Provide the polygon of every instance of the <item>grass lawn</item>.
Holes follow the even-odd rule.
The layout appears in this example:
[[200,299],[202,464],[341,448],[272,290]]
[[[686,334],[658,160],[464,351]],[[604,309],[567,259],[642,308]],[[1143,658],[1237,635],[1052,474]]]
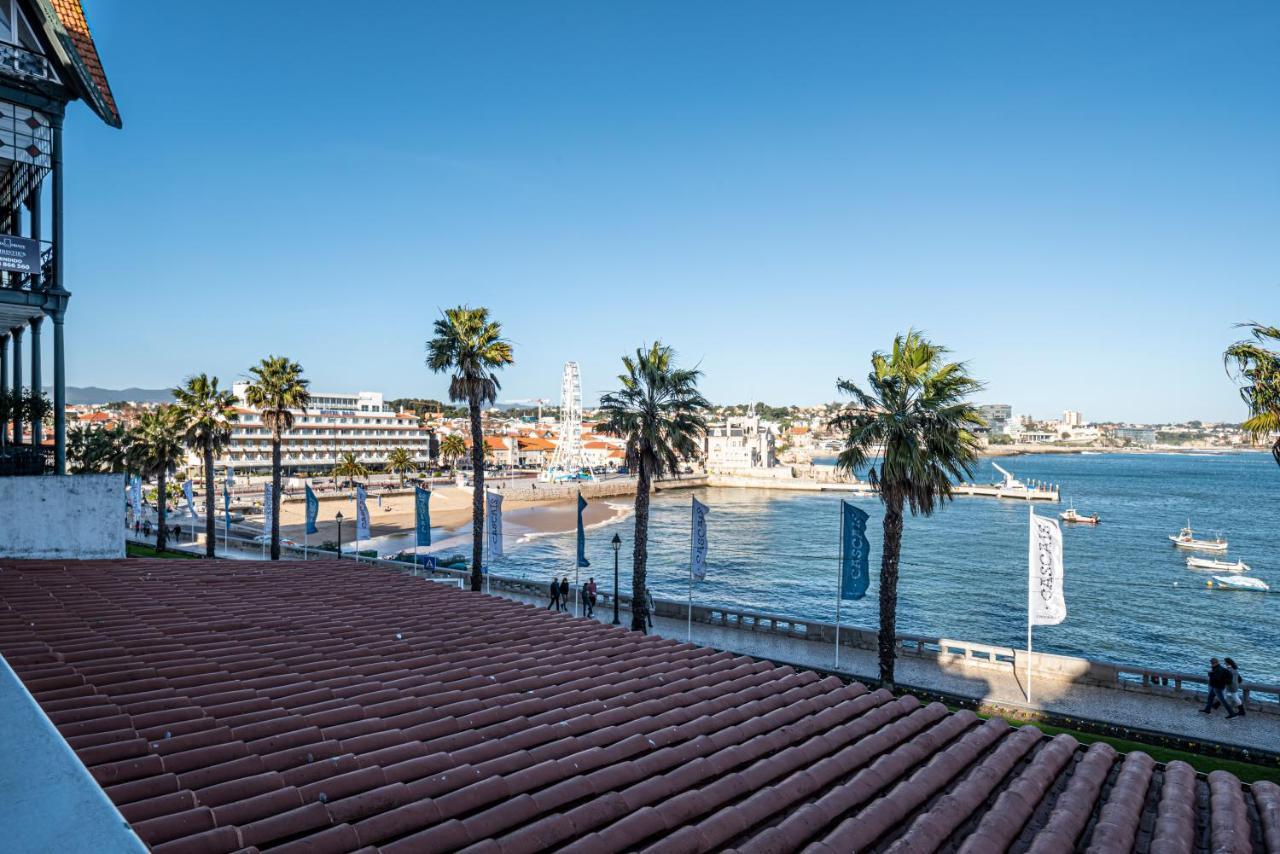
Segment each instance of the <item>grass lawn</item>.
[[1216,770],[1223,770],[1233,774],[1243,782],[1250,783],[1266,780],[1273,781],[1280,780],[1280,767],[1254,764],[1154,745],[1132,740],[1096,734],[1060,727],[1037,721],[1021,721],[1009,717],[1010,724],[1016,726],[1030,722],[1047,735],[1053,736],[1064,733],[1071,735],[1084,745],[1099,741],[1106,742],[1122,753],[1137,751],[1144,752],[1158,762],[1163,763],[1179,760],[1186,762],[1199,772],[1206,774]]
[[154,547],[131,543],[126,543],[126,557],[135,557],[173,559],[198,559],[202,557],[190,553],[173,551],[157,552]]

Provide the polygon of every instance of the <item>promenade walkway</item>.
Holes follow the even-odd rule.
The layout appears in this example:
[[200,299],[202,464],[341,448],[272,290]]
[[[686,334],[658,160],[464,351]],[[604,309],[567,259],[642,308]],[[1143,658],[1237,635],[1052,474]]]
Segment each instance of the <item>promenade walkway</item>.
[[[902,687],[961,696],[1020,711],[1041,712],[1162,732],[1194,742],[1206,740],[1251,749],[1280,752],[1280,720],[1274,715],[1257,713],[1228,720],[1221,708],[1212,715],[1200,714],[1198,705],[1187,700],[1076,684],[1033,684],[1032,704],[1026,702],[1022,679],[1011,666],[1006,670],[966,667],[942,668],[930,661],[901,656],[896,665],[896,677]],[[691,639],[694,643],[762,658],[844,674],[857,679],[874,679],[879,674],[875,651],[842,648],[839,668],[835,667],[833,645],[725,627],[693,623]],[[683,641],[689,629],[684,620],[656,617],[653,633]],[[544,607],[547,600],[496,590],[494,594]],[[612,622],[612,608],[597,608],[597,621]],[[630,613],[624,609],[620,613],[623,625],[630,626]]]

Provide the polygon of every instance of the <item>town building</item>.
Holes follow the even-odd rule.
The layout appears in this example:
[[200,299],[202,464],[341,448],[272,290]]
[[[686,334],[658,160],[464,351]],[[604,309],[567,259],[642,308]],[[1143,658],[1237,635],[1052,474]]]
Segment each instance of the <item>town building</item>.
[[[372,467],[384,466],[390,453],[398,448],[407,449],[417,463],[424,464],[430,460],[431,431],[419,425],[419,418],[411,412],[398,412],[385,403],[380,392],[363,391],[356,393],[313,393],[307,412],[296,412],[293,428],[284,434],[282,444],[282,467],[290,474],[313,475],[328,474],[344,454],[352,453],[361,464]],[[240,417],[233,427],[231,443],[218,461],[218,467],[231,466],[238,473],[267,472],[271,465],[271,431],[263,422],[257,410],[248,406],[245,396],[248,382],[236,382],[231,389],[238,401]],[[191,463],[198,466],[198,460],[192,458]]]
[[1154,446],[1156,438],[1156,430],[1146,427],[1120,427],[1112,430],[1112,436],[1121,441],[1144,447]]
[[710,425],[705,440],[706,467],[708,472],[731,474],[777,467],[776,438],[772,426],[753,413],[743,416],[730,417],[722,424]]
[[985,404],[978,407],[979,413],[985,422],[990,433],[1004,433],[1012,419],[1012,407],[1007,404]]
[[81,99],[107,125],[119,128],[122,122],[79,0],[0,0],[0,392],[12,390],[40,393],[46,381],[41,364],[43,324],[47,318],[52,325],[53,442],[47,447],[41,420],[25,426],[19,414],[3,427],[6,441],[0,441],[0,474],[66,473],[66,403],[64,321],[71,294],[64,272],[64,194],[63,123],[67,103]]

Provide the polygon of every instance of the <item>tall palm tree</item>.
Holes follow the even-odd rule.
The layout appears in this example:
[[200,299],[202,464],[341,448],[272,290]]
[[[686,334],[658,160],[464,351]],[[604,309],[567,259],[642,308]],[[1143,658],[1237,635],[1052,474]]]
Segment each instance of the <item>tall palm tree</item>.
[[202,373],[188,378],[183,386],[174,388],[172,392],[184,424],[184,440],[189,448],[201,454],[204,466],[206,529],[206,557],[215,557],[215,520],[214,459],[230,444],[232,425],[238,418],[234,396],[229,390],[219,390],[219,379]]
[[462,436],[457,434],[451,434],[444,437],[440,443],[440,456],[450,462],[452,470],[456,475],[457,463],[458,459],[466,455],[467,445]]
[[1244,384],[1239,391],[1251,415],[1241,426],[1257,440],[1275,436],[1271,451],[1276,462],[1280,465],[1280,351],[1270,350],[1263,346],[1272,341],[1280,343],[1280,327],[1269,327],[1256,323],[1240,324],[1251,331],[1251,338],[1236,342],[1224,352],[1224,361],[1230,373],[1232,366]]
[[108,427],[94,428],[79,424],[68,431],[67,444],[67,455],[74,473],[122,473],[130,470],[128,463],[128,451],[131,441],[130,431],[120,423]]
[[130,468],[144,476],[157,478],[157,510],[158,528],[157,551],[165,550],[167,543],[167,494],[166,480],[169,474],[175,471],[183,453],[183,433],[184,427],[180,411],[174,406],[162,406],[144,411],[140,416],[131,436],[128,454]]
[[624,439],[627,463],[637,475],[632,591],[632,630],[647,631],[647,536],[649,520],[650,485],[653,479],[678,472],[681,461],[696,457],[707,426],[705,418],[710,403],[696,390],[700,370],[675,368],[673,349],[655,341],[648,349],[638,348],[634,356],[623,356],[625,372],[618,376],[623,388],[602,396],[600,408],[605,419],[597,428],[604,432]]
[[352,479],[358,477],[368,477],[369,469],[361,463],[353,452],[344,452],[330,475],[335,478],[346,477],[349,485]]
[[250,369],[253,379],[245,391],[246,402],[259,411],[264,425],[272,432],[272,497],[271,560],[280,560],[280,540],[279,533],[281,489],[281,441],[283,433],[293,428],[295,409],[304,413],[310,402],[309,381],[303,378],[301,365],[285,357],[269,356]]
[[904,506],[914,515],[928,516],[951,496],[953,481],[970,477],[980,445],[973,431],[985,423],[967,399],[982,386],[968,374],[965,364],[945,361],[947,350],[928,341],[913,329],[896,337],[890,353],[874,352],[871,358],[872,366],[865,390],[849,380],[840,379],[837,388],[854,399],[854,407],[834,417],[831,426],[845,433],[845,445],[838,458],[839,467],[852,473],[867,464],[874,449],[884,448],[878,466],[872,461],[868,480],[877,487],[885,510],[879,593],[879,665],[881,682],[890,687],[894,681],[897,592]]
[[388,455],[385,466],[387,472],[399,475],[399,485],[403,487],[405,473],[417,471],[417,465],[411,453],[405,448],[395,448]]
[[485,405],[495,402],[500,385],[495,371],[513,363],[512,346],[501,334],[501,323],[489,319],[488,309],[461,306],[444,311],[433,327],[434,337],[427,342],[427,366],[435,373],[449,372],[451,376],[449,395],[453,402],[467,402],[472,442],[473,482],[473,535],[471,589],[478,592],[482,589],[484,530],[484,484],[482,410]]

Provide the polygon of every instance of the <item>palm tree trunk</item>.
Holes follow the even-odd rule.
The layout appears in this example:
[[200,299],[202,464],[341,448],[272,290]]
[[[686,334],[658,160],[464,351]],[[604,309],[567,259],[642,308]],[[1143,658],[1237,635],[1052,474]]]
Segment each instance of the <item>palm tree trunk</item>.
[[650,476],[646,466],[642,462],[637,468],[637,490],[635,502],[635,522],[633,560],[632,599],[631,607],[632,621],[631,630],[647,633],[648,627],[647,566],[647,535],[649,523],[650,499],[649,492]]
[[483,463],[484,443],[481,420],[480,401],[473,397],[469,402],[470,425],[472,437],[473,487],[473,535],[471,589],[476,592],[482,591],[483,578],[484,494],[484,467]]
[[270,559],[277,562],[280,558],[280,543],[279,530],[281,470],[282,465],[281,456],[281,438],[280,433],[278,429],[273,431],[272,444],[272,494],[271,498],[272,510],[271,540]]
[[884,535],[880,575],[878,651],[880,678],[883,687],[893,689],[896,651],[896,608],[898,596],[897,592],[903,523],[903,498],[899,495],[885,496]]
[[212,559],[215,555],[215,530],[214,511],[215,505],[214,492],[213,449],[211,445],[207,445],[204,449],[205,478],[206,498],[205,502],[206,516],[206,556]]
[[157,510],[158,529],[157,536],[157,552],[163,552],[167,546],[167,533],[166,522],[167,518],[166,507],[166,465],[162,463],[158,475]]

